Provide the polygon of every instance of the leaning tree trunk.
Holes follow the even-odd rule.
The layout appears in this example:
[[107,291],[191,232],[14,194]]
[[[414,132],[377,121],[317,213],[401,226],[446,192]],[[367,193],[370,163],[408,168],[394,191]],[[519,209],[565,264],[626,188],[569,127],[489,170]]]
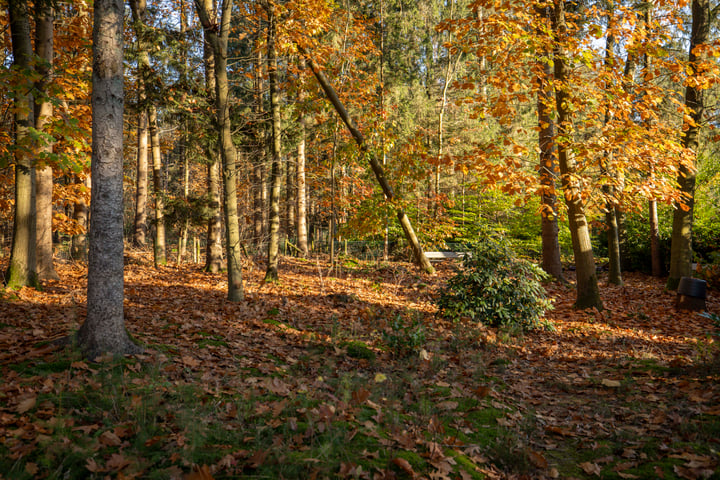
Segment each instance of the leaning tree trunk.
[[[676,290],[682,276],[692,276],[692,235],[695,181],[696,181],[695,165],[699,139],[700,125],[704,110],[704,91],[690,83],[686,88],[685,97],[685,105],[689,112],[689,117],[693,120],[683,125],[683,146],[693,154],[692,166],[681,165],[679,169],[678,183],[684,199],[682,204],[676,204],[673,219],[670,268],[669,276],[666,287],[671,290]],[[689,49],[690,79],[695,79],[698,75],[698,62],[703,59],[697,56],[696,47],[706,44],[709,38],[710,22],[710,13],[709,0],[692,0],[692,21],[691,40]]]
[[577,191],[573,178],[576,173],[576,166],[571,154],[568,139],[571,134],[570,117],[567,107],[569,99],[566,61],[563,43],[567,34],[566,27],[563,1],[555,2],[554,28],[556,35],[554,58],[554,70],[556,85],[556,105],[558,121],[558,161],[561,177],[562,186],[565,196],[576,270],[576,298],[575,307],[580,309],[593,308],[602,309],[602,303],[600,299],[596,270],[588,223],[580,196],[572,192]]
[[[52,69],[54,58],[53,44],[54,30],[54,14],[52,4],[41,2],[36,5],[36,36],[35,47],[37,56],[44,61],[38,63],[36,68],[41,79],[34,85],[40,96],[35,102],[35,127],[39,132],[43,130],[53,115],[53,108],[47,93],[47,87],[53,75]],[[36,176],[36,267],[38,280],[59,280],[53,261],[52,220],[53,170],[51,166],[47,164],[37,169]],[[52,154],[54,144],[48,143],[38,146],[38,154],[42,157]],[[44,158],[39,158],[42,163]]]
[[268,79],[270,95],[270,106],[272,122],[270,139],[271,161],[271,180],[269,210],[269,228],[268,261],[264,282],[278,281],[279,246],[281,175],[280,171],[281,153],[281,123],[277,74],[277,63],[275,42],[276,32],[276,26],[273,6],[269,1],[267,6],[268,20],[267,48],[268,54]]
[[229,112],[229,88],[227,72],[227,48],[233,0],[223,0],[221,23],[217,32],[218,26],[210,19],[210,0],[195,0],[197,12],[206,35],[206,39],[213,47],[215,60],[214,64],[215,84],[216,117],[223,168],[224,200],[227,266],[228,278],[228,300],[234,302],[242,301],[244,297],[242,278],[241,248],[238,214],[236,174],[236,152],[232,139],[231,124]]
[[[366,156],[388,202],[395,202],[394,193],[386,178],[381,164],[369,150],[362,134],[340,100],[336,92],[325,76],[319,69],[313,60],[304,51],[300,49],[313,73],[330,101],[350,132],[362,152]],[[435,273],[434,269],[425,255],[409,219],[402,208],[397,207],[396,211],[398,220],[408,242],[412,249],[416,263],[427,273]]]
[[119,355],[138,352],[142,349],[131,341],[125,328],[123,303],[124,299],[123,256],[123,111],[124,105],[123,82],[123,21],[124,5],[122,0],[94,0],[92,100],[92,162],[91,221],[89,233],[89,254],[87,300],[87,317],[77,334],[78,342],[86,356],[93,359],[106,352]]
[[[33,103],[32,88],[20,89],[22,93],[18,93],[14,100],[16,133],[14,158],[15,162],[15,204],[13,230],[13,239],[9,266],[6,275],[6,283],[9,288],[19,288],[25,286],[37,286],[36,261],[35,185],[35,172],[29,152],[31,148],[29,131],[33,124]],[[27,75],[31,67],[32,51],[30,32],[30,22],[27,1],[23,0],[10,1],[9,15],[14,66]]]

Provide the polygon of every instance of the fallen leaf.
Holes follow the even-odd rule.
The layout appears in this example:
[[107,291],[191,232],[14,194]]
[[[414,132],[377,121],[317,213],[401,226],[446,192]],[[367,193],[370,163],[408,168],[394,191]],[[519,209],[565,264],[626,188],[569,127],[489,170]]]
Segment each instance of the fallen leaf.
[[543,469],[547,469],[549,465],[547,459],[540,453],[532,450],[528,452],[528,456],[530,461],[536,468]]
[[406,473],[414,478],[416,475],[410,463],[405,459],[398,457],[392,458],[392,463],[397,466]]
[[582,468],[587,474],[600,476],[601,472],[601,470],[600,466],[595,463],[588,462],[584,462],[579,464],[580,468]]
[[387,380],[387,376],[385,374],[381,373],[376,373],[374,379],[375,383],[382,383],[386,381]]
[[37,399],[35,395],[31,397],[23,399],[25,400],[20,401],[16,408],[17,413],[21,414],[25,413],[30,410],[35,406]]
[[197,466],[193,467],[192,471],[184,476],[182,480],[215,480],[210,471],[210,468],[206,465],[202,465],[201,467]]
[[602,379],[601,383],[605,386],[611,388],[616,388],[621,386],[621,382],[616,380],[606,379]]

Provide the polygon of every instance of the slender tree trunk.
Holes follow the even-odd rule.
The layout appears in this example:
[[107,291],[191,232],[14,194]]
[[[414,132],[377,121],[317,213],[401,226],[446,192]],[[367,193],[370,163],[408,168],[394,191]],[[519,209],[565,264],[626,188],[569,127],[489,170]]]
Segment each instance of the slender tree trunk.
[[[35,128],[39,131],[43,131],[53,113],[53,108],[47,93],[47,86],[51,80],[54,57],[53,45],[54,29],[54,14],[52,4],[41,2],[36,5],[36,35],[35,48],[37,56],[45,62],[38,63],[36,68],[41,79],[36,83],[36,89],[40,95],[35,104]],[[59,280],[53,261],[52,221],[53,205],[52,199],[53,191],[53,169],[49,164],[38,168],[36,174],[37,183],[36,188],[36,233],[37,237],[36,266],[38,280]],[[53,153],[53,143],[38,145],[38,153],[41,157]]]
[[271,181],[269,211],[269,228],[268,263],[265,278],[266,282],[278,280],[279,246],[281,176],[280,172],[281,152],[281,123],[277,73],[278,63],[277,63],[275,42],[276,38],[276,22],[272,2],[267,3],[268,23],[267,48],[268,54],[268,79],[270,94],[270,106],[272,119],[270,140],[271,156]]
[[650,232],[651,254],[651,261],[652,275],[656,277],[660,277],[664,274],[660,247],[660,243],[659,226],[657,206],[657,201],[653,200],[648,201],[649,215]]
[[[189,125],[187,119],[183,119],[181,127],[183,130],[180,136],[180,156],[183,166],[183,198],[186,204],[188,204],[189,194],[190,172],[190,165],[187,153],[187,145]],[[180,0],[180,19],[181,27],[180,31],[181,39],[181,48],[182,70],[180,76],[181,83],[187,81],[186,72],[188,68],[188,59],[186,37],[188,27],[187,24],[186,5],[184,0]],[[190,222],[187,215],[181,228],[178,248],[177,261],[178,265],[182,263],[186,254],[189,234]]]
[[195,0],[196,8],[205,32],[206,38],[213,47],[215,59],[216,112],[220,146],[223,167],[224,201],[227,264],[228,280],[228,300],[232,302],[241,302],[244,297],[242,281],[241,247],[238,215],[236,173],[236,153],[231,134],[231,127],[229,107],[229,87],[227,73],[227,49],[233,0],[223,0],[221,24],[217,33],[217,25],[212,21],[207,6],[211,0]]
[[[13,240],[9,265],[5,280],[8,287],[16,289],[25,286],[38,287],[36,268],[35,178],[35,169],[29,154],[32,147],[28,130],[34,125],[33,116],[33,107],[34,103],[31,84],[14,98],[16,132],[15,137],[15,204],[13,230]],[[32,49],[30,33],[30,21],[27,0],[10,1],[9,15],[13,55],[13,63],[16,68],[29,74],[31,69]]]
[[296,162],[293,162],[291,158],[287,158],[286,162],[286,226],[285,231],[287,238],[292,238],[295,230],[296,220],[296,190],[295,186],[296,170]]
[[[541,231],[542,253],[542,266],[543,270],[557,280],[563,281],[564,277],[558,237],[557,202],[555,183],[559,175],[555,145],[555,128],[552,116],[552,67],[550,61],[546,59],[539,61],[537,67],[538,93],[537,102],[539,137],[539,175],[542,188],[541,201]],[[539,13],[543,19],[551,19],[551,14],[550,8]]]
[[[306,56],[308,64],[321,86],[363,153],[368,157],[371,167],[384,194],[389,202],[395,202],[394,193],[385,176],[382,166],[374,155],[368,149],[363,136],[343,105],[334,89],[325,76],[318,68],[312,59]],[[412,249],[416,263],[427,273],[435,273],[434,269],[425,255],[410,222],[402,208],[397,207],[397,216],[406,238]],[[301,54],[306,55],[302,49]]]
[[253,161],[253,210],[254,244],[258,248],[263,244],[265,235],[265,210],[266,199],[265,176],[265,125],[263,120],[263,77],[262,72],[263,58],[261,46],[261,39],[262,25],[258,25],[256,44],[256,59],[254,71],[254,102],[255,124],[255,157]]
[[563,43],[567,35],[564,8],[564,2],[560,0],[555,2],[554,28],[556,36],[554,58],[554,72],[556,84],[556,105],[558,120],[558,163],[561,175],[561,180],[568,211],[569,225],[573,247],[577,278],[575,307],[580,309],[593,308],[602,309],[602,303],[600,299],[594,258],[590,236],[589,228],[581,198],[571,192],[576,191],[573,178],[576,172],[576,166],[568,144],[568,139],[572,134],[570,114],[567,109],[569,97],[565,54]]
[[[206,242],[206,253],[204,270],[211,273],[218,273],[222,268],[222,227],[220,170],[221,158],[219,145],[207,147],[208,159],[209,157],[207,182],[209,215],[207,227]],[[215,102],[215,57],[213,47],[204,33],[203,51],[206,93],[211,97],[213,105]],[[204,0],[206,9],[212,18],[216,18],[213,0]]]
[[130,339],[125,328],[123,304],[124,297],[123,260],[123,110],[124,106],[123,79],[123,21],[124,5],[122,0],[94,0],[92,102],[92,182],[91,221],[89,233],[89,253],[87,303],[87,316],[77,335],[79,345],[88,357],[93,359],[106,352],[119,355],[142,351]]
[[[307,257],[309,252],[308,247],[307,213],[306,192],[306,176],[305,172],[306,162],[306,155],[305,151],[306,143],[306,118],[302,110],[305,99],[304,83],[301,79],[302,84],[301,86],[298,100],[301,106],[298,122],[299,124],[299,140],[297,152],[296,181],[296,195],[297,225],[298,247],[303,257]],[[304,72],[305,64],[304,59],[300,60],[300,70]]]
[[[670,290],[676,290],[681,278],[685,276],[692,276],[692,270],[691,265],[693,257],[692,244],[692,235],[694,204],[694,195],[696,175],[695,167],[699,139],[700,125],[704,110],[704,90],[688,84],[685,94],[685,105],[693,122],[686,122],[683,126],[683,144],[693,155],[692,166],[681,165],[679,169],[678,183],[685,198],[683,204],[677,204],[674,211],[672,233],[670,269],[669,276],[666,287]],[[698,75],[698,61],[702,59],[696,55],[696,46],[707,44],[709,38],[710,22],[710,9],[709,0],[692,0],[692,26],[689,52],[689,59],[691,71],[690,79]]]
[[[86,262],[88,258],[87,231],[88,229],[88,204],[83,198],[74,203],[73,210],[73,218],[84,230],[83,232],[73,235],[71,245],[71,249],[70,253],[73,260]],[[90,176],[88,176],[82,180],[87,188],[91,188]]]
[[154,250],[154,266],[167,265],[166,248],[166,231],[164,213],[164,192],[162,178],[162,163],[160,139],[157,116],[157,108],[152,104],[149,108],[149,132],[150,136],[153,168],[153,190],[155,202],[155,227]]
[[137,153],[136,182],[135,209],[133,242],[136,247],[144,247],[146,244],[146,238],[148,229],[147,222],[148,178],[148,125],[147,112],[142,106],[137,115],[138,119],[137,136]]

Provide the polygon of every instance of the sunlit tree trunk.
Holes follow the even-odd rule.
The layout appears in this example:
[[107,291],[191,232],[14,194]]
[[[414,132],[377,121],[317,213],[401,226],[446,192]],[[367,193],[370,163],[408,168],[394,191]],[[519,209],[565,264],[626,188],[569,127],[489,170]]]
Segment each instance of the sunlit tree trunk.
[[[53,108],[47,93],[47,86],[53,76],[54,46],[54,13],[51,3],[39,2],[36,6],[36,35],[35,48],[37,57],[43,61],[38,62],[36,69],[40,78],[35,87],[39,95],[35,104],[35,128],[39,131],[43,131],[53,114]],[[36,269],[39,280],[59,280],[53,261],[52,221],[53,207],[53,168],[49,165],[45,165],[38,168],[36,172],[36,236]],[[40,156],[51,154],[53,150],[53,143],[42,143],[37,150]]]
[[[303,112],[303,104],[305,99],[304,84],[303,80],[301,85],[298,100],[301,106],[298,120],[299,126],[299,141],[297,149],[296,188],[296,202],[298,247],[304,257],[308,256],[307,204],[306,199],[306,176],[305,172],[306,164],[306,117]],[[304,59],[300,59],[300,70],[303,71],[305,66]]]
[[196,8],[205,32],[206,38],[213,47],[215,59],[215,94],[217,122],[221,155],[223,167],[224,201],[226,244],[227,270],[228,274],[228,300],[232,302],[238,302],[243,300],[244,294],[242,282],[241,245],[238,219],[236,157],[236,151],[232,141],[229,105],[229,88],[227,72],[227,49],[233,0],[222,0],[221,21],[219,28],[211,18],[208,6],[210,0],[195,0]]
[[659,277],[663,275],[663,266],[660,245],[659,224],[657,206],[657,201],[653,200],[648,201],[650,232],[651,254],[651,260],[652,276]]
[[138,120],[137,133],[137,153],[136,182],[135,209],[133,242],[136,247],[144,247],[146,244],[146,238],[148,229],[147,222],[148,177],[148,133],[147,112],[142,106],[137,115]]
[[[692,275],[691,265],[693,256],[692,247],[692,235],[695,181],[696,177],[695,168],[696,158],[699,140],[700,125],[704,110],[704,91],[693,84],[686,86],[685,97],[685,104],[692,122],[685,121],[683,127],[683,144],[688,150],[692,156],[692,166],[681,165],[679,170],[678,182],[684,197],[683,203],[675,205],[673,220],[670,267],[669,277],[666,285],[669,290],[676,290],[682,277]],[[689,59],[691,72],[690,79],[698,77],[698,61],[702,59],[697,55],[696,46],[707,44],[709,38],[710,22],[710,11],[709,0],[692,0],[692,26],[689,51]]]
[[[219,273],[222,267],[222,234],[221,191],[220,169],[221,161],[219,146],[212,146],[207,149],[208,156],[207,179],[209,210],[206,239],[206,253],[204,270],[211,273]],[[206,91],[214,105],[216,88],[215,81],[215,57],[213,48],[207,37],[207,33],[204,33],[203,52]],[[212,0],[204,0],[205,8],[210,13],[211,18],[215,18],[215,8]]]
[[[552,66],[548,60],[539,60],[537,67],[538,94],[537,102],[539,138],[539,175],[542,188],[541,201],[541,231],[542,253],[542,269],[557,280],[564,280],[558,236],[557,205],[555,183],[559,174],[555,149],[555,132],[554,121],[552,117]],[[551,9],[547,8],[543,11],[539,12],[542,18],[549,20],[551,15]]]
[[556,35],[554,57],[554,72],[556,84],[556,104],[558,123],[558,139],[557,144],[559,169],[568,212],[569,225],[573,247],[577,278],[575,307],[580,309],[593,308],[602,309],[597,280],[596,269],[588,224],[581,198],[573,191],[579,191],[574,185],[573,177],[576,172],[576,166],[568,144],[568,140],[572,134],[572,129],[570,115],[568,111],[568,103],[569,99],[566,60],[563,43],[567,35],[567,29],[565,21],[564,2],[560,0],[555,1],[554,30]]
[[[79,199],[74,203],[73,210],[73,218],[77,223],[77,224],[85,230],[81,233],[78,233],[72,236],[70,255],[73,260],[80,261],[87,261],[88,257],[87,232],[88,228],[88,203],[83,199]],[[82,181],[89,190],[91,187],[91,183],[89,175],[82,180]],[[76,177],[76,181],[80,181],[80,179]]]
[[296,168],[296,163],[289,157],[286,162],[286,222],[285,233],[288,238],[292,238],[295,230],[296,204],[296,190],[295,186]]
[[270,107],[272,120],[270,140],[271,158],[271,175],[269,213],[269,228],[268,261],[265,277],[265,281],[276,281],[278,277],[279,249],[281,177],[280,171],[281,153],[281,123],[277,71],[278,65],[276,55],[276,22],[272,2],[267,3],[268,22],[267,49],[268,55],[268,79],[270,94]]
[[154,263],[156,267],[167,263],[166,250],[166,232],[164,210],[164,192],[162,178],[162,162],[160,140],[157,115],[157,108],[152,104],[148,109],[149,130],[151,147],[151,152],[153,168],[153,190],[155,202],[155,225],[154,248]]
[[[30,156],[33,147],[28,133],[33,124],[33,102],[32,89],[29,84],[27,88],[20,89],[14,98],[15,120],[15,204],[13,230],[13,239],[9,266],[6,275],[6,283],[9,288],[19,288],[25,286],[37,286],[36,261],[35,184],[35,170]],[[33,53],[30,34],[30,21],[27,1],[23,0],[10,1],[9,15],[14,66],[29,77],[29,73]]]
[[124,298],[123,257],[123,112],[124,104],[123,81],[123,21],[124,5],[122,0],[94,0],[92,103],[92,182],[91,221],[89,233],[89,254],[87,300],[87,316],[77,335],[79,346],[90,359],[107,352],[118,355],[138,352],[142,350],[130,340],[125,328],[123,302]]

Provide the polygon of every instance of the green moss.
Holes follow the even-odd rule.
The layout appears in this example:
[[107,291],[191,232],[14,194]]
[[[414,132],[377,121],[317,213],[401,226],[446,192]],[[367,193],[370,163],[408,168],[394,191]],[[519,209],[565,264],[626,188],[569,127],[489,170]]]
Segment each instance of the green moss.
[[365,343],[357,341],[352,341],[344,344],[346,351],[348,356],[352,358],[363,359],[370,361],[374,361],[376,357],[375,352],[368,347]]

